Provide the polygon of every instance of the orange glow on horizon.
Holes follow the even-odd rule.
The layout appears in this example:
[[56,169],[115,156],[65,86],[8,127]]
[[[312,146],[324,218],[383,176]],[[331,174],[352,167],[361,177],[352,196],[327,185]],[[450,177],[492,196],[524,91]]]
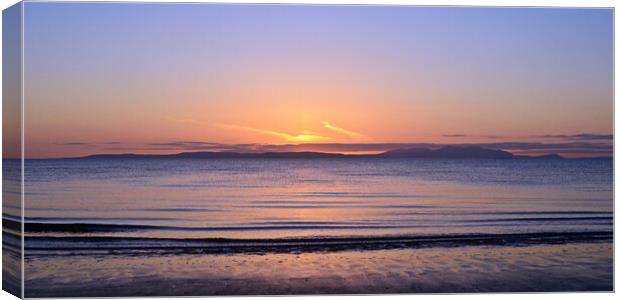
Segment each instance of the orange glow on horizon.
[[314,142],[320,142],[331,141],[335,140],[334,138],[320,135],[314,133],[310,131],[305,131],[301,133],[296,135],[270,130],[261,129],[250,127],[234,125],[226,124],[216,124],[218,126],[231,129],[238,130],[253,132],[261,134],[266,135],[274,136],[282,139],[287,142],[309,143]]

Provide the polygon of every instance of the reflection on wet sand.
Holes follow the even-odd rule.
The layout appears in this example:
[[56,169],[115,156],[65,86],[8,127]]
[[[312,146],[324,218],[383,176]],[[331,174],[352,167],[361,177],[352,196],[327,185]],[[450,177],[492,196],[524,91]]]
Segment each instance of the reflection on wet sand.
[[523,292],[548,291],[608,291],[612,289],[612,243],[576,243],[556,245],[541,245],[522,247],[476,247],[410,249],[272,254],[192,255],[124,255],[39,257],[27,259],[26,297],[51,296],[223,295],[244,294],[386,293],[391,292]]

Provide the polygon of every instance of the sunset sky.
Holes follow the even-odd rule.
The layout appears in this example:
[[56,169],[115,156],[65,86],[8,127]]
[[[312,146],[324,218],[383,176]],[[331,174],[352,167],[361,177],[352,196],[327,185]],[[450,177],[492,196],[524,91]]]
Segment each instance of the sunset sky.
[[195,150],[307,150],[345,152],[381,151],[393,147],[394,143],[423,143],[446,144],[479,143],[513,152],[538,153],[562,152],[570,156],[611,155],[613,124],[612,9],[561,9],[371,6],[154,4],[100,3],[30,3],[25,3],[25,154],[32,158],[77,156],[98,153],[170,153]]

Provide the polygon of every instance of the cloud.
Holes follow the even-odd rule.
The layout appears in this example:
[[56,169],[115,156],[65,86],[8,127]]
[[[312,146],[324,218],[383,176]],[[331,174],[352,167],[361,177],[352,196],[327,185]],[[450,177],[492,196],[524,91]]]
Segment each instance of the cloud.
[[82,142],[69,142],[65,143],[62,143],[62,145],[69,146],[75,146],[90,145],[90,143]]
[[323,124],[325,128],[329,129],[336,132],[347,136],[353,139],[360,140],[368,141],[372,141],[373,139],[363,134],[357,132],[346,130],[346,129],[334,126],[327,121],[322,121]]
[[110,147],[104,148],[104,150],[123,151],[175,151],[179,152],[190,151],[203,151],[226,152],[253,152],[251,146],[247,145],[223,144],[213,143],[191,142],[163,142],[161,143],[155,143],[143,145],[134,145]]
[[122,144],[119,142],[66,142],[64,143],[57,143],[58,145],[67,146],[90,146],[109,145],[113,145]]
[[553,143],[524,142],[504,142],[502,143],[488,143],[476,144],[484,147],[505,149],[524,150],[545,149],[549,150],[562,149],[584,149],[611,150],[613,149],[613,145],[609,144],[586,142]]
[[152,143],[148,145],[157,146],[166,146],[177,147],[196,146],[218,146],[223,144],[216,143],[197,141],[172,141],[170,142]]
[[443,137],[452,138],[469,137],[469,135],[463,134],[445,134],[441,136]]
[[[613,140],[613,134],[596,134],[585,133],[581,134],[555,134],[537,135],[529,136],[526,138],[549,139],[556,139],[568,141],[609,141]],[[463,138],[467,137],[474,138],[501,139],[505,139],[510,138],[506,136],[494,135],[480,135],[458,134],[443,134],[442,137],[449,138]]]
[[443,137],[450,138],[454,138],[473,137],[477,137],[491,139],[502,139],[506,138],[504,136],[494,135],[480,135],[480,136],[464,134],[445,134],[441,136]]
[[135,147],[133,148],[137,150],[169,150],[192,151],[213,151],[236,152],[257,152],[260,148],[261,144],[228,144],[198,141],[171,141],[169,142],[151,143],[143,146]]
[[534,136],[532,137],[539,138],[559,139],[572,140],[613,140],[613,134],[595,134],[583,133],[583,134],[561,135],[553,135],[549,134],[545,135]]
[[312,133],[307,132],[296,135],[270,130],[261,129],[243,126],[234,125],[228,124],[217,124],[217,126],[238,130],[253,132],[277,137],[289,142],[316,142],[333,140],[333,138],[319,135]]

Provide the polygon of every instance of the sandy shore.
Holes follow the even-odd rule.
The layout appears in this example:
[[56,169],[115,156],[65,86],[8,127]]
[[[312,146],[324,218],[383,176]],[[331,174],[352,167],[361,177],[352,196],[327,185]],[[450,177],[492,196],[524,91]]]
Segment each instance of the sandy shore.
[[163,255],[42,256],[26,258],[26,297],[65,296],[214,295],[251,294],[306,294],[399,293],[508,292],[578,291],[611,291],[613,287],[613,245],[609,243],[576,243],[557,245],[539,245],[523,247],[473,246],[450,248],[441,248],[265,254],[201,255],[197,254]]

